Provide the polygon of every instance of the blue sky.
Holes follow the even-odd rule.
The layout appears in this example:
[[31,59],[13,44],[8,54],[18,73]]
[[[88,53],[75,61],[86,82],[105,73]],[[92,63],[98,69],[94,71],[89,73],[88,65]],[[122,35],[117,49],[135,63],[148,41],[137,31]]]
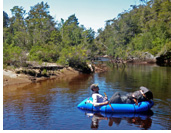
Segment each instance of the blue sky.
[[[130,7],[130,5],[137,5],[139,4],[139,0],[44,0],[45,4],[47,2],[50,7],[49,9],[50,13],[50,15],[54,17],[56,21],[60,21],[62,17],[65,21],[70,15],[75,14],[78,19],[79,23],[83,25],[87,28],[91,28],[90,27],[96,31],[100,28],[104,28],[105,24],[105,21],[117,17],[117,15],[125,10],[128,10]],[[3,0],[3,10],[11,17],[11,13],[10,9],[11,9],[15,6],[21,6],[27,11],[25,12],[29,12],[31,6],[33,6],[42,1],[43,0]]]

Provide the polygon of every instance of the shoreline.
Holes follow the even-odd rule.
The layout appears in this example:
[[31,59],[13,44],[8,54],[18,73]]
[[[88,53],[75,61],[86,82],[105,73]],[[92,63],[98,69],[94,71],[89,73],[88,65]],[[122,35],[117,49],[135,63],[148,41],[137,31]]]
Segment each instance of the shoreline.
[[[20,87],[21,86],[27,85],[33,83],[38,83],[42,81],[48,80],[55,79],[70,77],[74,77],[82,73],[70,67],[63,67],[65,68],[55,71],[55,74],[51,75],[48,77],[41,76],[41,77],[30,76],[30,75],[22,73],[18,74],[14,71],[16,70],[4,70],[3,68],[3,87],[16,86]],[[93,64],[92,66],[94,70],[93,74],[94,73],[99,73],[108,71],[108,68],[104,65],[97,65]],[[156,65],[156,63],[139,62],[130,62],[125,64],[135,64],[152,65]]]
[[68,76],[75,76],[79,74],[80,73],[72,68],[68,67],[69,68],[64,68],[59,71],[57,71],[57,74],[49,77],[37,77],[31,76],[24,74],[16,74],[15,71],[7,70],[3,70],[3,87],[7,87],[15,85],[20,86],[26,85],[28,84],[40,82],[45,80],[54,79],[60,78]]
[[[67,77],[74,77],[83,72],[81,72],[70,67],[61,67],[61,68],[56,70],[52,72],[52,71],[47,72],[48,74],[49,75],[45,76],[42,75],[38,77],[39,76],[32,76],[26,73],[20,72],[23,71],[31,71],[32,73],[34,72],[38,74],[39,72],[39,71],[32,69],[26,69],[18,68],[14,70],[4,69],[3,70],[3,87],[9,86],[13,85],[11,86],[22,86],[24,84],[28,85],[26,84],[36,83],[47,80],[54,79],[62,78]],[[90,68],[92,73],[98,73],[108,71],[108,68],[106,66],[102,65],[97,65],[93,64],[92,67],[90,64],[89,68]],[[47,65],[50,67],[56,66],[56,64],[51,64],[53,63]],[[34,66],[36,66],[35,64]]]

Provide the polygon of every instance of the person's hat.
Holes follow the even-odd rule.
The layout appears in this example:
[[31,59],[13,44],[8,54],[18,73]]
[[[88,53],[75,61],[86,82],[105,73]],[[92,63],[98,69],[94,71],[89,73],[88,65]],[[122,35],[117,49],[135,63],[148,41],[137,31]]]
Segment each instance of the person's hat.
[[91,90],[93,90],[93,89],[98,87],[98,84],[92,84],[90,87]]

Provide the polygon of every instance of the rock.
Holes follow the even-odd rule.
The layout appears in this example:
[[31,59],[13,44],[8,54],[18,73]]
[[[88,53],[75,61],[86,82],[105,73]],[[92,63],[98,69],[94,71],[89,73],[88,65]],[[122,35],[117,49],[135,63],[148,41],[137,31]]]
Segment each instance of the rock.
[[155,58],[151,53],[147,52],[146,52],[141,55],[145,57],[143,58],[148,60],[151,59],[155,59]]
[[88,66],[93,74],[94,71],[93,66],[90,64],[88,64]]

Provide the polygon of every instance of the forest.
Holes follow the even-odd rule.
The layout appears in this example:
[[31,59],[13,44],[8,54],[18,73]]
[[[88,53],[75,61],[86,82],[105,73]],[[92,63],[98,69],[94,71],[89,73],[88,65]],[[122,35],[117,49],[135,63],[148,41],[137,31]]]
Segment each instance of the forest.
[[49,10],[50,6],[48,3],[41,2],[31,7],[29,12],[25,12],[24,7],[15,6],[11,9],[12,17],[9,17],[7,13],[3,10],[3,66],[12,66],[16,67],[27,66],[26,61],[36,61],[40,63],[45,62],[55,62],[64,65],[75,66],[84,64],[94,58],[100,56],[108,55],[109,57],[126,59],[137,56],[141,56],[145,52],[150,53],[156,57],[162,56],[167,54],[166,58],[170,59],[171,57],[171,0],[151,0],[147,1],[141,0],[143,4],[137,5],[131,5],[129,10],[119,13],[117,17],[110,20],[106,20],[106,24],[104,29],[100,28],[96,34],[92,28],[86,29],[84,25],[80,25],[78,19],[74,13],[66,20],[62,19],[56,22],[50,14]]

